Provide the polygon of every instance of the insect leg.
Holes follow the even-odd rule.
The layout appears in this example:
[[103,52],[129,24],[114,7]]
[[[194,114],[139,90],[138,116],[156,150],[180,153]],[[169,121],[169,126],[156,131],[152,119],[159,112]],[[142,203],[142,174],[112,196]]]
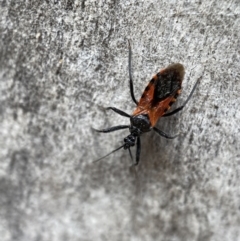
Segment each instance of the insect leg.
[[137,137],[137,141],[136,154],[136,161],[135,165],[137,166],[139,162],[140,158],[141,148],[141,144],[140,137]]
[[159,135],[164,137],[168,139],[173,139],[177,137],[179,135],[171,136],[170,136],[162,131],[155,127],[153,127],[153,130],[159,134]]
[[130,119],[131,116],[123,111],[118,109],[114,107],[108,107],[104,109],[108,110],[111,109],[112,110],[120,115],[127,117],[129,117]]
[[179,107],[171,112],[163,115],[163,117],[165,117],[173,115],[178,112],[182,110],[186,105],[192,96],[201,78],[199,78],[195,84],[191,92],[186,100],[183,105]]
[[120,126],[116,126],[100,130],[95,129],[93,128],[95,131],[100,132],[106,133],[115,131],[128,128],[130,127],[127,125],[118,125]]
[[134,93],[133,82],[131,68],[131,61],[132,55],[130,42],[128,39],[129,53],[128,61],[129,69],[129,79],[130,89],[131,97],[134,103],[137,105],[138,103],[135,98]]

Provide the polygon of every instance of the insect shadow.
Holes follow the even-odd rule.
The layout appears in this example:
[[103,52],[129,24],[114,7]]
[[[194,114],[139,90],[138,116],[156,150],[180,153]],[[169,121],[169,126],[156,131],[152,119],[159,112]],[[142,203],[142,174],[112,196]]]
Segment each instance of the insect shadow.
[[113,153],[123,148],[128,150],[131,158],[133,159],[130,147],[136,146],[136,159],[134,165],[138,165],[140,159],[141,147],[141,143],[140,136],[144,133],[154,130],[158,134],[163,137],[169,139],[173,139],[179,135],[171,136],[155,127],[155,126],[160,117],[167,117],[175,114],[184,108],[192,96],[200,80],[200,77],[195,84],[188,97],[182,105],[171,112],[168,111],[176,100],[181,91],[183,78],[185,73],[184,66],[178,62],[170,65],[153,76],[143,93],[139,101],[137,103],[134,93],[132,74],[131,68],[132,54],[130,42],[128,41],[129,54],[128,59],[129,80],[130,90],[132,101],[137,105],[132,115],[130,115],[121,110],[114,107],[107,107],[106,110],[111,110],[122,116],[126,117],[130,119],[130,125],[120,125],[100,130],[93,129],[98,132],[107,133],[123,129],[129,129],[130,133],[127,137],[124,138],[124,144],[99,159],[95,160],[95,162],[99,161]]

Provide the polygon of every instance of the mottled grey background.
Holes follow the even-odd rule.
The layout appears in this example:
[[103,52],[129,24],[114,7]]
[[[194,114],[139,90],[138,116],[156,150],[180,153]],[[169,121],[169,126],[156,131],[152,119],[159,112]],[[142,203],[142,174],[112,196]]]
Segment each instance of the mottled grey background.
[[[0,232],[2,241],[33,241],[142,240],[186,241],[219,240],[240,240],[240,103],[240,0],[166,1],[108,0],[104,1],[84,0],[37,0],[33,1],[1,0],[0,5]],[[91,163],[120,145],[128,130],[106,134],[94,133],[91,127],[100,128],[121,124],[128,124],[128,120],[110,111],[106,112],[100,108],[111,105],[131,113],[135,107],[130,98],[128,83],[128,54],[127,39],[131,40],[133,52],[133,75],[137,99],[152,76],[170,63],[182,62],[187,70],[183,85],[183,92],[174,107],[183,103],[197,79],[203,77],[189,105],[180,114],[159,120],[157,127],[172,135],[181,132],[180,136],[173,140],[166,140],[151,132],[142,137],[142,149],[141,162],[135,172],[130,166],[131,161],[127,152],[122,150],[97,163]]]

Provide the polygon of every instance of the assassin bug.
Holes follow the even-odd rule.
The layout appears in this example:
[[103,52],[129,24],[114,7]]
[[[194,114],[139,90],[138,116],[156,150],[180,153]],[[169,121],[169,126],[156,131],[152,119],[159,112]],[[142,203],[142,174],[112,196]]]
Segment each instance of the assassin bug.
[[160,117],[166,117],[175,114],[183,109],[190,99],[194,92],[200,80],[198,79],[188,97],[183,105],[168,113],[167,112],[178,96],[181,92],[181,87],[185,72],[182,64],[178,63],[170,65],[153,76],[151,80],[145,89],[138,103],[136,100],[134,93],[133,82],[131,70],[131,64],[132,54],[130,42],[128,42],[129,50],[128,62],[129,68],[129,76],[130,92],[132,100],[137,106],[132,115],[130,115],[114,107],[107,107],[106,110],[112,110],[122,116],[130,118],[130,125],[120,125],[96,131],[106,133],[129,128],[130,134],[124,138],[124,144],[96,161],[98,161],[117,151],[122,148],[128,149],[132,159],[132,156],[130,148],[136,145],[136,160],[135,165],[138,165],[140,159],[141,145],[140,136],[144,133],[153,130],[161,136],[170,139],[177,137],[177,135],[173,136],[170,136],[164,132],[155,127],[157,122]]

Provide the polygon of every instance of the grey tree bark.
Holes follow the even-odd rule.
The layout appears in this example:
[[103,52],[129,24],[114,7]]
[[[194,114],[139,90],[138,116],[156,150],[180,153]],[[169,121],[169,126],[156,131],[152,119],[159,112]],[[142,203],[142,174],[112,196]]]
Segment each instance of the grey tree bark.
[[[0,226],[1,240],[7,241],[44,240],[54,241],[67,240],[185,240],[240,240],[240,152],[239,148],[240,94],[240,32],[240,5],[238,0],[168,1],[108,0],[104,1],[82,0],[11,1],[1,0],[0,5],[0,164]],[[156,127],[172,135],[181,133],[175,140],[167,140],[152,132],[142,136],[142,151],[140,165],[134,171],[128,152],[120,150],[100,162],[92,162],[119,146],[128,134],[128,130],[104,134],[95,133],[92,128],[101,128],[122,124],[128,124],[129,120],[110,111],[104,111],[101,107],[114,106],[131,114],[135,107],[130,98],[128,70],[128,49],[127,40],[131,40],[133,55],[133,75],[135,92],[138,100],[151,77],[161,69],[174,62],[180,62],[185,66],[186,74],[183,84],[183,91],[173,109],[183,103],[197,79],[201,77],[201,82],[191,100],[183,111],[173,116],[161,119]]]

